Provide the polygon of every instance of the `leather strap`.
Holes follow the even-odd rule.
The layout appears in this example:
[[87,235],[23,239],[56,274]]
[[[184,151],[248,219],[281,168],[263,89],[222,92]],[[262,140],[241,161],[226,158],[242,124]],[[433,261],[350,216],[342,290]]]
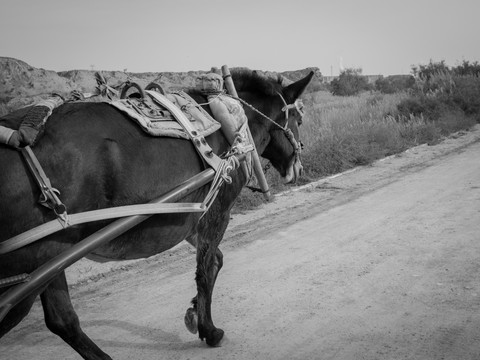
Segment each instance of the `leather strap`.
[[68,227],[68,216],[66,207],[60,200],[57,195],[61,193],[55,188],[53,188],[49,179],[46,175],[38,160],[29,145],[25,147],[21,148],[21,152],[25,159],[30,170],[42,193],[39,200],[39,203],[44,206],[53,210],[63,227]]

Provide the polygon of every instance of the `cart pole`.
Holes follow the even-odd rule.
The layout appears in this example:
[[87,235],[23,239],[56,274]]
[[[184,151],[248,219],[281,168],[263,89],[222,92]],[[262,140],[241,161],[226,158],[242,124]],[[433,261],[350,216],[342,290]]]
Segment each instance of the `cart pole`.
[[[259,186],[263,193],[266,200],[270,200],[271,195],[267,181],[263,172],[258,153],[253,140],[249,127],[247,127],[248,134],[255,149],[252,152],[253,167]],[[223,65],[221,69],[224,80],[225,86],[228,92],[233,96],[239,98],[235,88],[229,69],[227,65]]]
[[[49,282],[62,271],[91,252],[98,247],[119,236],[148,218],[153,215],[136,215],[117,220],[103,228],[74,245],[69,249],[47,262],[31,273],[29,281],[15,286],[4,293],[0,297],[0,322],[5,317],[12,308],[30,294],[36,291]],[[160,197],[151,201],[150,203],[175,202],[212,181],[215,175],[215,171],[209,168],[196,175]]]

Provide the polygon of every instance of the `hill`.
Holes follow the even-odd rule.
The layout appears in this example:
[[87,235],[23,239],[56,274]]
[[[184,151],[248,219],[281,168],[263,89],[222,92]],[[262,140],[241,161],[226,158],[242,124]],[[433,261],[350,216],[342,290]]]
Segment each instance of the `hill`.
[[[0,57],[0,116],[36,102],[54,92],[67,96],[71,91],[76,90],[83,92],[91,92],[95,90],[96,83],[93,70],[74,70],[58,72],[34,67],[20,60],[7,57]],[[136,73],[116,71],[100,71],[109,85],[114,86],[121,84],[128,79],[144,87],[151,82],[156,82],[167,90],[178,88],[195,86],[197,78],[211,70],[203,71],[177,72],[154,72]],[[284,78],[286,83],[297,80],[313,70],[316,75],[311,87],[321,83],[321,74],[318,68],[307,68],[307,69],[277,73],[268,71],[263,73],[268,76],[275,76],[279,74]]]

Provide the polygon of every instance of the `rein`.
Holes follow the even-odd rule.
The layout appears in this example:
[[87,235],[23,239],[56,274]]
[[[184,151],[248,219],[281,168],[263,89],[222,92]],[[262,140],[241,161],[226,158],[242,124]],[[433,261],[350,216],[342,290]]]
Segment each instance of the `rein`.
[[295,157],[295,162],[300,162],[301,146],[297,141],[294,136],[292,131],[288,127],[288,109],[294,108],[298,111],[301,116],[304,114],[300,107],[302,103],[301,100],[297,99],[294,104],[287,104],[285,100],[281,94],[277,92],[280,97],[285,105],[282,110],[285,114],[286,122],[284,127],[281,126],[269,117],[257,109],[253,106],[242,99],[228,94],[225,94],[228,96],[239,101],[272,123],[281,130],[282,130],[294,149]]

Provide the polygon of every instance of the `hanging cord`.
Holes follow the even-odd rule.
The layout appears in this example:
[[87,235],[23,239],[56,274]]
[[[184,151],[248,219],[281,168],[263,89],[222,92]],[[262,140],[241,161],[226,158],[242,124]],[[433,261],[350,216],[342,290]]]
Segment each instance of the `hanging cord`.
[[[252,110],[260,115],[276,126],[278,129],[282,130],[294,149],[295,159],[295,163],[301,163],[300,154],[301,156],[301,146],[296,140],[292,131],[288,127],[288,109],[290,108],[281,94],[277,92],[280,97],[285,105],[281,110],[285,112],[286,120],[287,120],[284,127],[281,126],[269,117],[256,108],[252,105],[242,99],[238,97],[233,96],[227,93],[225,95],[237,100],[248,107]],[[303,103],[298,98],[295,104],[290,104],[291,106],[296,108],[300,115],[303,116],[303,112],[299,108]],[[263,192],[262,190],[256,187],[251,186],[247,185],[246,187],[250,189],[253,192]],[[263,169],[264,175],[271,166],[270,162],[265,165]]]
[[[257,109],[253,106],[242,99],[238,97],[233,96],[229,94],[225,94],[225,95],[237,100],[262,116],[284,132],[287,138],[293,146],[295,154],[295,162],[300,161],[301,147],[295,138],[292,131],[288,127],[287,129],[288,121],[286,123],[284,128],[269,117]],[[283,98],[279,92],[278,94],[286,105],[283,109],[288,109],[288,105]],[[290,105],[294,105],[297,110],[299,105],[292,104]],[[288,113],[286,113],[286,119],[288,120]],[[298,112],[302,115],[301,111]],[[297,100],[295,103],[297,104]]]
[[206,213],[216,198],[223,183],[232,184],[232,178],[230,175],[230,173],[239,167],[240,163],[236,156],[233,156],[233,152],[228,158],[222,160],[216,170],[214,178],[211,185],[210,189],[203,202],[201,206],[206,208],[206,210],[202,216]]
[[240,102],[259,114],[263,117],[282,130],[285,130],[285,128],[281,126],[269,117],[268,116],[264,114],[253,106],[242,99],[238,97],[233,96],[227,93],[225,95],[230,97],[236,100],[240,101]]
[[203,92],[203,96],[204,95],[210,100],[204,103],[198,103],[199,106],[204,106],[209,105],[216,99],[222,95],[226,95],[226,92],[224,91],[220,91],[222,92]]
[[[249,123],[245,122],[239,130],[229,150],[222,156],[222,160],[217,169],[208,194],[206,196],[202,204],[202,207],[206,207],[207,211],[217,196],[221,187],[224,183],[231,184],[232,182],[231,172],[239,168],[241,164],[238,158],[239,155],[246,154],[254,150],[254,146],[245,142],[245,138],[242,135]],[[250,169],[245,175],[249,181],[254,172]]]

